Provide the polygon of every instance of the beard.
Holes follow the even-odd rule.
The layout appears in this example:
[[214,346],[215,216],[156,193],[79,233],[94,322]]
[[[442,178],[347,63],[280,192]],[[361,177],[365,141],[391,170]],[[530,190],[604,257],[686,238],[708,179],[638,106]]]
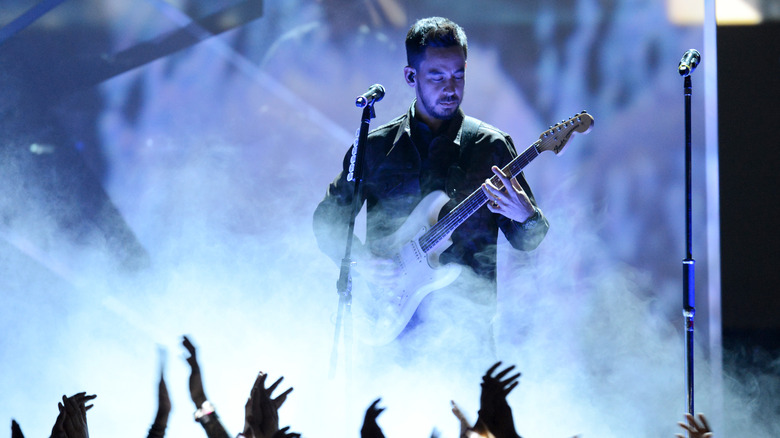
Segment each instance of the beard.
[[437,110],[437,106],[438,101],[434,102],[429,101],[426,97],[421,95],[419,99],[425,109],[426,112],[435,118],[441,120],[448,120],[454,117],[458,110],[460,102],[458,97],[453,97],[443,101],[446,102],[452,100],[456,100],[458,103],[456,106],[445,108],[441,110]]

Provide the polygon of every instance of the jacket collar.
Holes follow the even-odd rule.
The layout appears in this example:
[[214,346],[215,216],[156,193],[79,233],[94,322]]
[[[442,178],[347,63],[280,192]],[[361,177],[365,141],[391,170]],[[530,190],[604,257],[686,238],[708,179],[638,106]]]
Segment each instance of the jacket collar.
[[[395,148],[404,136],[409,140],[411,139],[411,124],[415,114],[415,110],[416,98],[412,103],[396,134],[391,150]],[[447,131],[443,134],[453,141],[459,148],[462,132],[463,122],[465,115],[461,108],[458,108],[457,112],[453,117]]]

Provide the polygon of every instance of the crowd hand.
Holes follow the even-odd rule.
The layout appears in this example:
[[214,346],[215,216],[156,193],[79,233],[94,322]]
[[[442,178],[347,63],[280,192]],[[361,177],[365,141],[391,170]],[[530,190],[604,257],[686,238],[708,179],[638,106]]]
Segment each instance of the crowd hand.
[[[272,398],[272,394],[284,378],[282,376],[269,387],[265,389],[265,383],[267,374],[260,372],[255,381],[245,407],[245,420],[244,435],[249,436],[250,432],[253,438],[272,438],[277,436],[279,430],[278,410],[285,401],[287,396],[294,388],[291,387],[275,398]],[[292,436],[297,435],[292,432]],[[288,435],[278,435],[284,437]]]
[[167,426],[169,415],[172,407],[166,383],[165,384],[164,376],[161,374],[158,390],[158,409],[153,426],[154,427],[159,430],[164,430]]
[[482,185],[482,191],[488,198],[487,208],[492,212],[501,214],[517,222],[524,222],[534,214],[534,208],[528,196],[516,178],[511,177],[511,174],[505,173],[497,166],[493,166],[492,169],[501,182],[500,186],[494,184],[488,179]]
[[11,424],[12,432],[12,438],[24,438],[24,436],[19,425],[16,421],[12,419],[12,426]]
[[58,403],[59,413],[52,431],[51,438],[88,438],[88,430],[86,416],[86,412],[94,406],[85,404],[97,397],[94,395],[86,395],[86,392],[81,392],[69,397],[63,395],[61,403]]
[[383,412],[385,408],[380,408],[378,405],[382,398],[378,398],[372,403],[366,411],[363,424],[361,430],[361,438],[385,438],[385,437],[381,429],[377,423],[377,417]]
[[508,367],[494,376],[492,375],[503,363],[499,361],[490,368],[483,377],[478,424],[483,423],[492,434],[499,438],[518,438],[515,428],[511,409],[506,399],[508,395],[518,384],[521,373],[516,373],[507,377],[505,377],[515,369],[514,365]]
[[[677,424],[688,432],[690,438],[709,438],[713,437],[713,433],[710,428],[705,416],[703,414],[699,413],[696,418],[688,412],[685,415],[688,424],[681,422]],[[676,434],[676,437],[684,438],[684,434]]]
[[495,438],[486,427],[483,422],[479,421],[473,426],[459,407],[454,401],[451,401],[452,412],[460,422],[460,438]]
[[167,421],[172,408],[172,406],[164,376],[165,360],[167,355],[165,349],[160,349],[161,360],[160,367],[160,379],[158,387],[158,409],[156,422],[157,422],[164,427],[167,426]]
[[288,431],[290,427],[288,426],[287,426],[279,430],[272,435],[272,438],[300,438],[301,434],[299,433],[292,432],[288,432]]
[[169,416],[172,406],[166,384],[163,375],[161,374],[158,390],[158,405],[157,420],[163,423],[167,424],[167,420]]
[[191,356],[186,359],[191,368],[191,374],[189,380],[189,384],[190,394],[193,401],[198,409],[202,407],[203,403],[207,401],[207,398],[204,391],[200,368],[197,361],[196,348],[186,336],[183,336],[183,341],[182,343]]

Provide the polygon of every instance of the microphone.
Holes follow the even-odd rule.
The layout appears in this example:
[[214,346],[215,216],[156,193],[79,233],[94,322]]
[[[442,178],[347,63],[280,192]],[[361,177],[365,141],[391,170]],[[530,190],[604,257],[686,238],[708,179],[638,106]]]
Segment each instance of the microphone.
[[678,70],[681,76],[685,77],[693,73],[700,61],[700,53],[694,49],[690,49],[685,52],[678,66]]
[[356,98],[356,107],[362,108],[368,105],[372,105],[376,102],[380,101],[384,97],[385,93],[385,88],[380,84],[374,84],[364,93]]

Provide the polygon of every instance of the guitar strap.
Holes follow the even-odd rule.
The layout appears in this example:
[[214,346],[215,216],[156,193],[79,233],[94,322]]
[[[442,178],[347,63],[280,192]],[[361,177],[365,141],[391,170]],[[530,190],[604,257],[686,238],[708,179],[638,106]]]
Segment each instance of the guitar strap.
[[465,190],[471,190],[471,187],[465,187],[466,177],[465,169],[469,169],[468,162],[468,152],[476,139],[479,127],[481,123],[478,119],[465,115],[461,126],[460,139],[460,148],[457,162],[450,166],[445,185],[445,191],[449,197],[453,200],[453,208],[468,192]]

